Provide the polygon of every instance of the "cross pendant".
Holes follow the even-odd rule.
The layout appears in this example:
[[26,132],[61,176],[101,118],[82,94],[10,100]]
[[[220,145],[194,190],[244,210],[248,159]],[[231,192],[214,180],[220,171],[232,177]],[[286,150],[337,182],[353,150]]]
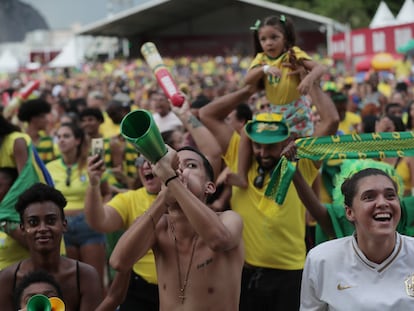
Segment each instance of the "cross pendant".
[[182,305],[183,304],[185,299],[185,295],[183,294],[178,296],[181,300]]

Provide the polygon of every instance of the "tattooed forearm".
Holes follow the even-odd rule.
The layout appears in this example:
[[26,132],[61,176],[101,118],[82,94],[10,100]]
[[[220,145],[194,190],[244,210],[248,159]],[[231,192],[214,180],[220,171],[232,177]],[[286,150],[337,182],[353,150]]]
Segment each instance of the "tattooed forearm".
[[192,115],[188,118],[187,123],[190,124],[193,128],[197,128],[203,126],[203,124],[193,115]]

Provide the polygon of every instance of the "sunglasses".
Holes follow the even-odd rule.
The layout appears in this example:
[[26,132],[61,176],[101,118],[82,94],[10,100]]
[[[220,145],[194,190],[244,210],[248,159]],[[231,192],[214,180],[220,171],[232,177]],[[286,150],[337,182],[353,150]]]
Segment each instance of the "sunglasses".
[[135,166],[137,167],[141,167],[148,161],[142,156],[140,156],[136,158],[135,162]]
[[71,177],[72,169],[71,167],[67,167],[66,172],[66,185],[68,188],[71,184]]
[[258,176],[256,176],[253,182],[254,186],[258,189],[261,189],[263,187],[265,179],[265,173],[266,173],[264,169],[260,167],[259,166],[257,170]]

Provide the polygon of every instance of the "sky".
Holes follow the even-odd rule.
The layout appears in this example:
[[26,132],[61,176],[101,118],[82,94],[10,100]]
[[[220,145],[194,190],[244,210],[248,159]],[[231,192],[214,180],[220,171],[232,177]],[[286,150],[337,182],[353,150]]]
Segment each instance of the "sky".
[[116,13],[132,6],[148,1],[149,0],[68,0],[19,0],[31,5],[38,10],[40,14],[44,17],[50,28],[54,30],[69,29],[75,24],[79,24],[83,26],[106,18],[110,12]]

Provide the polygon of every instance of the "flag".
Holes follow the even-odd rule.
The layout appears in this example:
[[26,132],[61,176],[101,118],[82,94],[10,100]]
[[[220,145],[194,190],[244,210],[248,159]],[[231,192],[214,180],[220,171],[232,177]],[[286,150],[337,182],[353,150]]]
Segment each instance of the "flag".
[[35,148],[31,142],[28,147],[28,160],[14,183],[0,203],[0,221],[20,222],[20,217],[15,209],[15,205],[20,195],[28,188],[37,182],[41,182],[54,187],[53,181],[43,162],[40,158]]

